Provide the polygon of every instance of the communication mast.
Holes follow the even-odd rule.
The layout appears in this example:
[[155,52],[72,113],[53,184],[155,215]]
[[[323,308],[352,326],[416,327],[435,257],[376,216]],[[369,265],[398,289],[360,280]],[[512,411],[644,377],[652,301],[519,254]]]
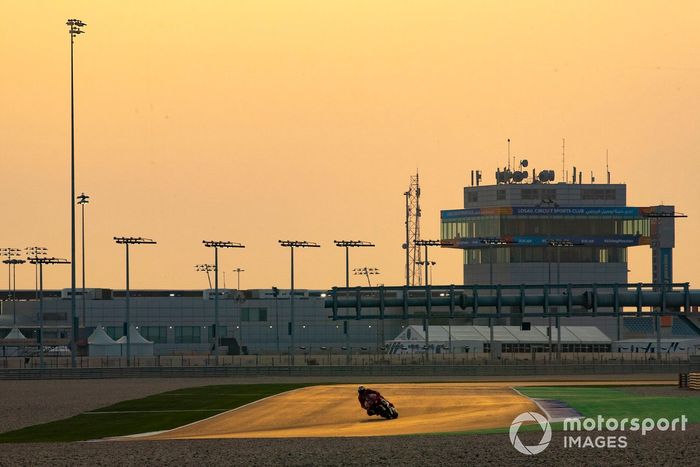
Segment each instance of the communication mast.
[[418,172],[416,175],[411,177],[408,191],[404,193],[406,200],[406,242],[404,246],[406,250],[406,285],[422,285],[422,269],[417,263],[422,261],[421,250],[415,241],[420,240],[420,225],[421,211],[419,203],[420,196],[419,177]]

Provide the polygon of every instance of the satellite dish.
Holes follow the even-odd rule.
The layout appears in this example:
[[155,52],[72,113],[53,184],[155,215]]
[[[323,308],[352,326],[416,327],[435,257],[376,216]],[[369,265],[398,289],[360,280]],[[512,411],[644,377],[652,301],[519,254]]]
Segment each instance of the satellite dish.
[[528,167],[528,160],[526,159],[522,160],[521,161],[520,163],[522,167]]

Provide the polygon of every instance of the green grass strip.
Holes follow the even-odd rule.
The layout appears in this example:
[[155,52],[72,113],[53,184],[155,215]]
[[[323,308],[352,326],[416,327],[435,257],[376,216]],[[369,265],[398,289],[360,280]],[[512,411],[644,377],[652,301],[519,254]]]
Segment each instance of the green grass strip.
[[122,402],[62,420],[36,425],[0,434],[0,443],[45,442],[67,442],[80,441],[171,429],[206,418],[279,393],[307,386],[310,384],[249,384],[245,385],[221,385],[182,389]]
[[517,390],[528,397],[557,400],[566,403],[584,416],[594,418],[600,415],[606,418],[651,418],[657,420],[661,418],[671,419],[685,415],[690,423],[700,423],[700,397],[653,395],[641,395],[635,394],[622,388],[598,387],[580,387],[568,386],[566,387],[518,387]]

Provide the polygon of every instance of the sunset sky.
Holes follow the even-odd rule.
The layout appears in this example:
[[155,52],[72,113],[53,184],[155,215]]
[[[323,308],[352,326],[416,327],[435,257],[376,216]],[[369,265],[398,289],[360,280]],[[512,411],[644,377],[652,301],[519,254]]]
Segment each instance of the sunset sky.
[[[204,238],[245,243],[247,249],[222,251],[220,258],[229,288],[235,285],[234,267],[243,267],[242,288],[289,287],[289,251],[277,245],[279,239],[319,241],[323,248],[298,251],[297,287],[324,288],[344,283],[344,255],[333,239],[372,240],[378,247],[352,250],[351,267],[378,267],[380,283],[403,284],[404,193],[415,170],[421,176],[424,238],[439,238],[439,210],[459,208],[471,169],[483,170],[485,183],[493,184],[495,168],[506,163],[506,139],[511,137],[513,155],[529,159],[532,168],[561,170],[561,138],[566,138],[567,164],[603,180],[608,149],[613,182],[628,183],[628,205],[673,204],[689,218],[678,220],[674,278],[700,288],[700,253],[695,236],[700,230],[700,1],[330,1],[5,1],[0,4],[4,25],[0,30],[0,162],[3,224],[0,247],[47,246],[52,256],[70,258],[69,177],[70,160],[69,39],[65,19],[75,17],[89,24],[76,42],[76,190],[92,196],[87,211],[87,287],[124,288],[124,249],[111,239],[118,234],[157,239],[159,245],[135,247],[132,256],[132,288],[206,288],[206,276],[193,270],[196,263],[213,262],[213,252],[202,245]],[[462,283],[462,254],[458,250],[432,250],[435,283]],[[650,248],[630,249],[630,281],[651,281]],[[70,267],[53,266],[45,272],[46,287],[69,287]],[[34,268],[27,265],[17,268],[17,288],[34,288]],[[352,277],[352,284],[363,285],[364,278]]]

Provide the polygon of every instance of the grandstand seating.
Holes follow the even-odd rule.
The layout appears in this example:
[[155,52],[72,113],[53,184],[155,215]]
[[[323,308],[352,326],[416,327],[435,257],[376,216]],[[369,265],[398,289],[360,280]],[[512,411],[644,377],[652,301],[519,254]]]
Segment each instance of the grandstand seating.
[[[626,317],[624,320],[625,333],[627,338],[636,337],[646,337],[655,335],[655,325],[653,317]],[[673,317],[671,328],[665,327],[661,328],[662,335],[666,337],[698,337],[698,332],[694,327],[681,317]]]

